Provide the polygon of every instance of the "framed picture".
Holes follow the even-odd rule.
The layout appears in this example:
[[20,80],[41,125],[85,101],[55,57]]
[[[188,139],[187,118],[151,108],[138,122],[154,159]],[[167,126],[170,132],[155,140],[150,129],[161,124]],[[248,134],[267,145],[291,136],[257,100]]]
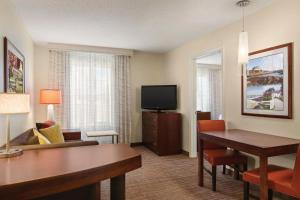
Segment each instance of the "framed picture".
[[23,54],[5,37],[4,40],[4,91],[8,93],[25,93],[25,58]]
[[292,43],[282,45],[258,51],[249,54],[249,60],[248,64],[243,66],[242,85],[242,115],[246,115],[279,118],[283,118],[292,119],[292,61],[293,63],[292,54]]

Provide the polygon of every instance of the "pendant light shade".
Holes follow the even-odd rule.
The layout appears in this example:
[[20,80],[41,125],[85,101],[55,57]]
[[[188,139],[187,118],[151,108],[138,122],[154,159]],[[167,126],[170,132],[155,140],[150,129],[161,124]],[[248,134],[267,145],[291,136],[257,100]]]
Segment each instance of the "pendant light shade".
[[241,64],[247,64],[248,62],[248,56],[249,52],[248,43],[248,32],[242,31],[244,32],[240,32],[239,37],[239,42],[238,63]]
[[249,52],[248,39],[248,32],[245,31],[245,13],[244,11],[245,7],[249,5],[250,1],[251,0],[241,0],[237,2],[236,5],[242,8],[243,14],[243,21],[242,19],[243,24],[243,28],[239,35],[239,40],[238,57],[238,63],[241,64],[247,64],[249,56],[248,57]]

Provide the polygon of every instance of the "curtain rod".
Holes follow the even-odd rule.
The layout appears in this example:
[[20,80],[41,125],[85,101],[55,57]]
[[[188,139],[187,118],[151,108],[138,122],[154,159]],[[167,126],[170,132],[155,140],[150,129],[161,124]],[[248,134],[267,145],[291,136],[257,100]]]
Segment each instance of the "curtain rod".
[[125,49],[111,48],[105,47],[87,46],[82,45],[78,45],[62,44],[50,43],[46,46],[48,46],[49,51],[54,50],[62,51],[75,52],[86,52],[93,53],[108,54],[119,55],[132,56],[133,54],[133,50]]

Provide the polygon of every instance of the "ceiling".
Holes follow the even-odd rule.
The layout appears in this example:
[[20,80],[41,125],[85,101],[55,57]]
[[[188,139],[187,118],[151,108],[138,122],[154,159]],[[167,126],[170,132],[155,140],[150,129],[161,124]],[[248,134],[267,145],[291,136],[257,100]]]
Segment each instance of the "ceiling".
[[[156,52],[164,52],[174,48],[196,37],[214,30],[241,19],[241,9],[235,6],[236,0],[132,0],[11,0],[15,5],[17,11],[35,42],[46,42],[75,44],[108,47],[124,48],[138,50]],[[273,0],[254,0],[246,10],[248,15],[270,4]]]

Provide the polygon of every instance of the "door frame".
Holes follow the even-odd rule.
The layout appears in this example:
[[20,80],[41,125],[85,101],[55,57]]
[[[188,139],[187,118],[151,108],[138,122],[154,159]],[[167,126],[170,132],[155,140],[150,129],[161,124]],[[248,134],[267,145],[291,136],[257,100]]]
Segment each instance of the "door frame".
[[222,109],[223,115],[223,119],[225,119],[224,98],[224,87],[225,79],[224,72],[225,68],[224,61],[224,48],[222,47],[218,47],[220,48],[216,48],[203,51],[196,55],[191,58],[191,61],[190,86],[191,84],[190,91],[191,96],[190,101],[190,106],[191,104],[190,111],[190,120],[191,118],[190,125],[190,151],[189,156],[193,158],[198,156],[197,155],[197,133],[196,122],[196,118],[197,104],[196,106],[197,98],[197,94],[196,96],[197,88],[197,83],[196,79],[197,73],[196,66],[194,61],[199,58],[205,57],[216,52],[221,52],[222,60],[221,58],[222,74],[222,103],[223,107]]

